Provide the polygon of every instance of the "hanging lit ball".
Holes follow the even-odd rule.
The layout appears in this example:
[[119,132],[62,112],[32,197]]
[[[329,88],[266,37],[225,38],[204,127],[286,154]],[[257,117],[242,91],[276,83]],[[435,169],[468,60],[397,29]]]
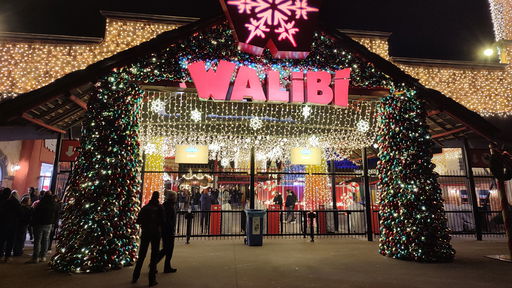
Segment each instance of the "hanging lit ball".
[[305,119],[306,119],[310,116],[312,112],[312,108],[308,105],[305,105],[302,110],[302,114],[304,118]]
[[202,115],[202,114],[199,110],[195,109],[192,111],[191,112],[191,118],[194,122],[198,122],[201,121]]
[[221,145],[218,143],[211,143],[208,147],[210,151],[215,152],[219,152],[221,148]]
[[263,125],[263,121],[257,117],[252,117],[250,121],[250,126],[253,130],[257,130],[261,128]]
[[156,100],[152,100],[151,105],[151,110],[156,113],[161,113],[165,112],[165,104],[162,100],[158,99],[154,99]]
[[225,168],[225,167],[229,166],[230,162],[229,159],[224,158],[220,160],[222,161],[220,162],[221,166]]
[[368,122],[369,121],[364,120],[360,120],[357,124],[357,130],[360,132],[367,132],[369,130],[370,126]]
[[144,150],[146,154],[153,155],[155,154],[157,149],[156,150],[156,145],[154,144],[149,143],[144,146]]
[[310,145],[316,147],[320,145],[320,139],[315,135],[313,135],[309,137],[308,141]]

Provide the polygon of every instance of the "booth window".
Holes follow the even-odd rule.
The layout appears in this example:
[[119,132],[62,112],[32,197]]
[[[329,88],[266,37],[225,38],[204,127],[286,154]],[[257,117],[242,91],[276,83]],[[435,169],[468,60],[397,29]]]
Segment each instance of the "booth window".
[[39,190],[49,190],[51,182],[53,170],[53,165],[46,163],[42,163],[41,166],[39,180]]

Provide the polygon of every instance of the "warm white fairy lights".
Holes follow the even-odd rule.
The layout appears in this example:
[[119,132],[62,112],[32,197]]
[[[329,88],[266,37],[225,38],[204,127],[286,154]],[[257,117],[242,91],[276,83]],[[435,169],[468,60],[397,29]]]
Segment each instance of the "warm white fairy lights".
[[[143,147],[148,143],[157,144],[159,154],[163,156],[171,156],[172,148],[179,144],[187,144],[208,145],[210,159],[218,159],[225,164],[234,161],[243,161],[249,158],[251,147],[257,148],[257,161],[278,160],[288,160],[290,148],[307,146],[323,148],[326,159],[342,159],[348,157],[353,150],[369,146],[374,142],[377,122],[375,120],[377,101],[350,100],[348,108],[329,106],[312,106],[313,113],[305,120],[302,113],[304,105],[300,104],[202,101],[195,93],[147,91],[145,95],[148,99],[142,106],[140,137]],[[157,100],[165,102],[164,113],[157,113],[152,110],[150,104]],[[201,121],[190,120],[191,111],[197,111],[202,113]],[[366,131],[357,130],[357,125],[361,120],[369,124]]]
[[[165,31],[175,29],[177,25],[167,23],[108,18],[106,28],[105,38],[102,42],[89,44],[77,43],[66,43],[58,44],[41,41],[36,43],[30,40],[16,39],[0,39],[0,96],[0,100],[14,97],[20,93],[27,92],[45,85],[70,72],[84,68],[88,65],[150,39]],[[502,69],[497,69],[467,66],[463,67],[453,67],[429,64],[409,64],[397,63],[397,65],[426,86],[440,91],[468,108],[485,116],[512,116],[512,69],[510,65]],[[490,0],[491,13],[494,24],[497,40],[512,40],[512,1],[506,0]],[[375,37],[362,35],[351,35],[354,39],[385,59],[389,59],[387,38],[382,37]],[[512,59],[512,48],[502,46],[499,51]],[[308,118],[306,111],[303,117]],[[304,107],[304,112],[309,109]]]
[[490,10],[494,28],[495,37],[496,41],[504,40],[506,39],[510,40],[510,36],[512,35],[512,24],[508,21],[511,21],[512,17],[512,4],[510,0],[489,0],[490,6]]
[[7,92],[22,93],[30,91],[43,86],[71,72],[82,69],[91,64],[153,38],[162,32],[174,29],[179,26],[174,24],[122,19],[107,18],[106,23],[105,38],[100,43],[57,43],[51,40],[47,42],[42,41],[34,42],[28,38],[12,40],[10,38],[0,39],[0,93]]

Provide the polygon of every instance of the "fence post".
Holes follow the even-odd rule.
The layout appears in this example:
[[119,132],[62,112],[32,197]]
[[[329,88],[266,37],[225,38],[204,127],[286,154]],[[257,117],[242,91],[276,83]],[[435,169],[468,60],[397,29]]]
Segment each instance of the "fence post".
[[308,222],[307,213],[304,209],[301,213],[302,215],[303,220],[304,218],[303,225],[303,238],[306,238],[307,236],[307,224]]
[[473,215],[475,226],[476,237],[478,241],[482,241],[482,226],[477,199],[473,172],[471,162],[471,153],[469,145],[467,138],[464,138],[463,144],[464,161],[466,173],[466,177],[468,182],[468,186],[471,197]]
[[56,196],[57,194],[56,187],[57,183],[57,180],[59,169],[60,156],[62,140],[62,135],[63,134],[59,133],[57,138],[54,162],[53,166],[52,175],[50,186],[50,191],[52,191]]
[[187,222],[186,231],[186,244],[189,244],[190,242],[192,228],[192,224],[193,214],[191,211],[187,211],[186,215],[185,216]]
[[310,242],[314,242],[314,223],[316,216],[314,212],[313,211],[309,211],[307,217],[308,215],[310,226],[310,238],[311,238]]
[[254,146],[252,146],[250,152],[250,209],[255,209],[255,202],[254,204],[255,198],[255,150]]
[[140,207],[144,206],[143,205],[142,201],[143,201],[144,188],[145,174],[146,157],[146,153],[144,152],[143,151],[142,157],[142,161],[141,178],[141,187],[139,195]]
[[331,186],[332,200],[333,210],[334,224],[334,228],[336,232],[339,231],[339,223],[337,207],[336,190],[336,184],[335,165],[335,161],[331,159],[330,167],[331,165]]
[[368,241],[373,241],[373,237],[372,216],[372,207],[370,191],[369,184],[368,165],[367,154],[366,148],[362,148],[362,155],[363,177],[363,183],[365,199],[365,205],[367,233],[367,237]]

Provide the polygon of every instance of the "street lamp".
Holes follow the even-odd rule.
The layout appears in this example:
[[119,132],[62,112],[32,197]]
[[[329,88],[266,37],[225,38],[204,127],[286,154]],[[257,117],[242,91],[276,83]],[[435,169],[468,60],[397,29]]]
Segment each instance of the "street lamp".
[[484,50],[483,53],[486,57],[490,57],[494,55],[494,49],[490,48],[488,48]]

